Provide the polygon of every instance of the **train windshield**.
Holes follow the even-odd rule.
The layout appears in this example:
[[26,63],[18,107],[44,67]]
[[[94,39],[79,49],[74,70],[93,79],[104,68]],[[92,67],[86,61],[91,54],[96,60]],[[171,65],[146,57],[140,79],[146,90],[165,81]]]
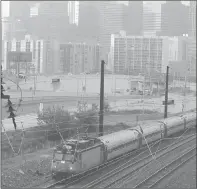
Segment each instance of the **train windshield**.
[[67,161],[73,161],[74,157],[73,154],[64,154],[64,160]]
[[61,153],[56,153],[58,152],[54,153],[54,159],[60,161],[63,159],[63,154]]

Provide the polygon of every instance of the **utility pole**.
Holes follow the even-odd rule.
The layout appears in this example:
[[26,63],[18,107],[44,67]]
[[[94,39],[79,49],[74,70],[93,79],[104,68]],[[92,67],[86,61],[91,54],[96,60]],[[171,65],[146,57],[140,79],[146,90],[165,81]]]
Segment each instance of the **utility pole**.
[[16,66],[16,77],[17,83],[16,81],[17,85],[17,92],[19,88],[18,89],[19,82],[19,78],[20,66],[20,62],[18,60],[16,63],[17,68]]
[[104,110],[104,65],[105,63],[103,59],[101,62],[101,73],[100,88],[100,105],[99,120],[99,136],[103,136],[103,129],[104,131],[103,126],[103,122],[104,114],[103,116]]
[[182,102],[182,113],[184,110],[186,105],[185,100],[186,102],[186,95],[187,81],[187,76],[185,76],[184,90],[184,100]]
[[165,105],[164,118],[167,118],[167,114],[168,102],[168,80],[169,70],[169,66],[167,66],[166,77],[166,83],[165,96]]

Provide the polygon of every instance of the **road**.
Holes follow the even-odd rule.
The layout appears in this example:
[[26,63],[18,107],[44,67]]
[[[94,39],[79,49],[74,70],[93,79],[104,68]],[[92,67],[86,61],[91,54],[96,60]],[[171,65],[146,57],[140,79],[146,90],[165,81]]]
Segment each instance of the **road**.
[[[163,113],[164,109],[164,107],[162,104],[162,98],[156,98],[152,99],[146,99],[144,103],[141,102],[140,99],[125,99],[114,102],[113,100],[109,99],[108,101],[112,110],[116,111],[119,110],[133,110],[140,109],[143,113],[143,109],[147,109],[153,111],[155,111],[159,113]],[[22,123],[26,129],[27,128],[37,126],[37,118],[36,113],[38,109],[38,105],[34,105],[33,107],[32,104],[29,108],[29,106],[22,106],[17,113],[21,111],[23,115],[21,116],[16,117],[16,121],[19,129],[20,128]],[[174,96],[175,101],[175,105],[169,105],[168,108],[168,113],[175,114],[173,113],[178,113],[182,111],[182,101],[183,97],[179,96]],[[62,102],[44,103],[45,107],[49,106],[58,105],[63,106],[67,109],[71,111],[76,111],[76,101],[66,101]],[[124,115],[115,115],[117,116],[108,117],[108,119],[106,119],[106,123],[109,122],[113,123],[120,122],[130,122],[130,118],[125,118]],[[186,105],[184,111],[186,111],[197,108],[196,107],[196,98],[191,96],[190,98],[189,95],[186,99]],[[9,119],[4,119],[2,124],[6,127],[6,131],[7,130],[13,129],[13,125],[11,120]],[[89,105],[90,104],[99,102],[98,99],[96,100],[88,100]],[[31,114],[26,113],[29,111]],[[28,115],[24,115],[25,114],[29,114]],[[135,116],[134,120],[136,120]],[[133,117],[132,120],[133,121]]]
[[[27,101],[29,100],[21,102],[21,107],[18,108],[17,113],[18,116],[21,115],[32,113],[36,113],[38,112],[40,103],[43,103],[45,108],[49,106],[51,106],[58,105],[67,107],[68,109],[72,109],[72,108],[77,106],[77,102],[82,99],[86,101],[90,104],[95,103],[99,104],[100,98],[98,95],[96,96],[87,96],[83,98],[81,97],[69,96],[71,97],[53,97],[42,99]],[[108,102],[112,102],[126,100],[136,101],[137,98],[137,102],[141,96],[138,95],[134,96],[122,96],[119,95],[115,96],[109,96],[105,99],[108,99]],[[7,108],[5,108],[5,106],[7,102],[5,99],[3,102],[2,100],[2,118],[4,118],[8,117]],[[18,100],[14,100],[11,102],[16,102],[17,105]]]

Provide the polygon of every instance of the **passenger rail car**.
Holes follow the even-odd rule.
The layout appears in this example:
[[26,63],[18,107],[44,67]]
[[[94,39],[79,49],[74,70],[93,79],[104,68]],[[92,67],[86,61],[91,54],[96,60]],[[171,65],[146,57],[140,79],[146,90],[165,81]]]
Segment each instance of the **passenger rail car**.
[[84,138],[77,140],[67,140],[64,144],[58,145],[54,151],[52,163],[51,168],[52,174],[55,175],[58,173],[71,174],[76,174],[80,173],[85,172],[95,167],[100,166],[110,160],[126,153],[130,151],[138,149],[147,144],[169,136],[173,134],[187,129],[196,126],[196,112],[192,112],[180,116],[176,116],[161,120],[155,121],[150,121],[129,129],[116,132],[96,138]]

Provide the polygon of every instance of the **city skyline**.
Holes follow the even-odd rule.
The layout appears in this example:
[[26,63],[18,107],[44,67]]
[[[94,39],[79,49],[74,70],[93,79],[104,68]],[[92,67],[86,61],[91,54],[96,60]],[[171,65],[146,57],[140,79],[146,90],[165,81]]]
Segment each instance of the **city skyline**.
[[[2,1],[1,4],[1,11],[2,15],[0,16],[4,17],[8,17],[9,15],[9,1]],[[159,5],[166,2],[164,1],[144,1],[144,3],[151,2],[156,5]],[[189,2],[191,1],[181,1],[183,4],[188,5],[189,5]],[[128,1],[117,1],[117,2],[125,4],[127,4]],[[155,9],[157,9],[157,8],[155,5]]]

